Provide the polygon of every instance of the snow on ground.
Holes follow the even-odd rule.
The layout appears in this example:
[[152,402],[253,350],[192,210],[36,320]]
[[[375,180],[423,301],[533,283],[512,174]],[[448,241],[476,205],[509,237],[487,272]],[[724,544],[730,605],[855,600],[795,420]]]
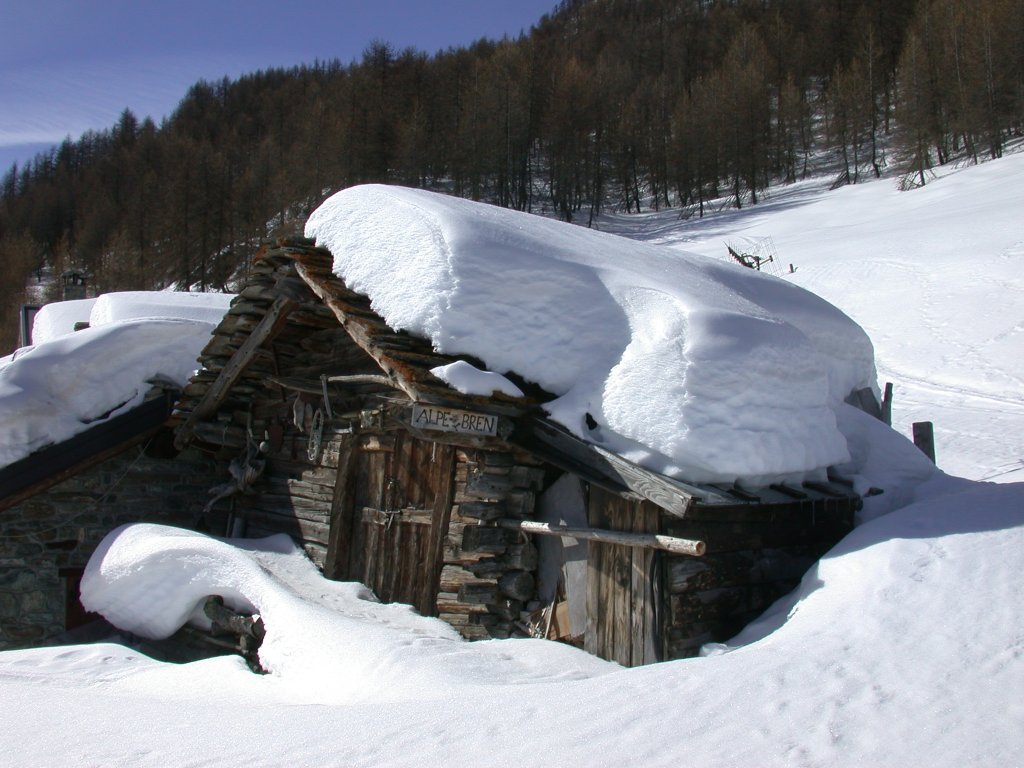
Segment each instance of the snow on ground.
[[233,546],[198,533],[156,525],[132,525],[115,530],[103,540],[82,581],[82,603],[122,629],[150,639],[165,639],[187,622],[208,595],[220,594],[231,608],[261,615],[268,631],[260,650],[261,665],[272,674],[273,695],[286,701],[321,704],[343,704],[371,700],[384,702],[445,697],[466,687],[573,680],[610,671],[616,666],[560,644],[532,641],[505,643],[465,643],[452,627],[439,620],[419,616],[407,605],[378,603],[368,589],[353,583],[334,583],[324,580],[305,554],[285,536]]
[[[514,372],[560,396],[546,407],[553,417],[578,435],[658,471],[692,481],[745,481],[753,485],[803,476],[849,458],[834,412],[851,391],[876,384],[871,344],[859,326],[815,295],[751,271],[741,271],[715,260],[638,243],[518,212],[424,191],[377,185],[346,188],[326,201],[311,215],[305,232],[334,253],[334,269],[352,288],[371,297],[374,308],[390,325],[430,339],[440,352],[476,355],[495,373]],[[766,403],[764,391],[786,393]],[[588,414],[599,426],[588,429]]]
[[[98,421],[123,412],[141,403],[154,378],[184,385],[196,367],[196,358],[233,297],[225,294],[177,294],[162,292],[126,292],[44,306],[36,317],[33,333],[37,343],[0,360],[0,468],[46,446],[74,436]],[[74,323],[88,321],[91,327],[73,333]]]
[[[368,765],[611,766],[1019,766],[1024,747],[1024,602],[1018,584],[1024,565],[1024,483],[991,484],[951,477],[934,469],[907,440],[851,407],[835,410],[861,483],[886,489],[870,499],[861,524],[806,575],[799,589],[735,639],[704,657],[621,671],[561,648],[550,657],[539,642],[461,644],[445,628],[402,607],[375,605],[359,585],[326,583],[281,539],[230,544],[155,528],[123,529],[93,566],[91,598],[114,605],[144,633],[162,606],[185,615],[194,598],[219,583],[234,601],[261,610],[272,634],[265,654],[274,673],[256,677],[237,659],[224,658],[177,666],[155,662],[117,644],[0,652],[0,765],[229,766]],[[697,222],[679,223],[676,212],[604,223],[715,255],[731,232],[773,237],[783,259],[798,266],[792,279],[807,281],[873,331],[884,372],[914,373],[931,387],[916,389],[897,376],[896,414],[918,406],[932,416],[943,402],[939,455],[978,478],[1024,456],[1024,430],[1016,429],[1021,364],[1019,283],[1002,261],[1017,265],[1024,157],[1010,157],[937,180],[928,188],[898,195],[888,180],[823,195],[796,188],[779,192],[763,207]],[[963,226],[968,232],[960,259],[951,254]],[[988,408],[1002,421],[989,433]],[[944,349],[939,310],[949,332]]]
[[[1024,227],[1024,152],[977,166],[949,170],[922,188],[902,193],[891,177],[822,194],[820,180],[775,189],[767,201],[753,208],[680,223],[677,210],[640,216],[609,216],[601,226],[634,238],[728,259],[725,244],[741,238],[773,238],[784,274],[792,263],[797,270],[783,279],[811,290],[839,307],[865,329],[873,342],[880,383],[890,380],[895,385],[894,426],[909,436],[911,422],[931,420],[935,425],[938,462],[947,471],[975,479],[1024,480],[1024,456],[1019,435],[1024,434]],[[785,392],[764,393],[781,400]]]

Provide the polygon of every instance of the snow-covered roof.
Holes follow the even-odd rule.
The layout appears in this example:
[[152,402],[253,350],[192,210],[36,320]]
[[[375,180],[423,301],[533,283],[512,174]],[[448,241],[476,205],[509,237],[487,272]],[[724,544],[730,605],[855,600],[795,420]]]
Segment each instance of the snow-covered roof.
[[[545,406],[552,417],[579,436],[658,472],[692,481],[746,481],[753,484],[786,477],[801,477],[849,459],[846,442],[836,425],[836,409],[853,389],[876,387],[872,345],[860,327],[829,303],[784,281],[707,258],[637,242],[530,215],[424,191],[371,184],[338,192],[311,215],[305,233],[334,254],[334,271],[353,290],[370,296],[374,310],[393,328],[427,338],[440,353],[479,357],[493,373],[513,372],[558,396]],[[463,390],[472,385],[461,376],[449,383]]]
[[[98,421],[124,412],[141,403],[154,378],[183,386],[195,368],[196,357],[208,339],[215,322],[224,314],[233,296],[226,294],[187,294],[164,292],[128,292],[103,295],[99,298],[45,305],[36,317],[33,334],[42,341],[0,360],[0,467],[13,463],[41,448],[79,434]],[[72,333],[73,324],[87,320],[91,327]]]

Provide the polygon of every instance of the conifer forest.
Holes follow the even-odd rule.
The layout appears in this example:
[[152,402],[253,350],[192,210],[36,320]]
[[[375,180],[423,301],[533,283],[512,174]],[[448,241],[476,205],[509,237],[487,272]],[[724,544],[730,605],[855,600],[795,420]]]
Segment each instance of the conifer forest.
[[65,141],[20,167],[7,168],[0,183],[0,256],[6,276],[0,287],[0,355],[15,347],[17,309],[39,269],[84,268],[96,291],[157,289],[228,290],[264,240],[300,230],[307,214],[332,192],[354,184],[377,182],[424,187],[591,226],[602,209],[632,212],[673,206],[686,216],[703,216],[709,205],[755,206],[767,187],[827,171],[838,185],[895,172],[910,186],[925,184],[934,165],[998,157],[1024,130],[1024,0],[563,0],[521,37],[428,53],[372,40],[356,62],[316,61],[294,69],[261,71],[233,80],[195,83],[161,124],[125,111],[114,126]]

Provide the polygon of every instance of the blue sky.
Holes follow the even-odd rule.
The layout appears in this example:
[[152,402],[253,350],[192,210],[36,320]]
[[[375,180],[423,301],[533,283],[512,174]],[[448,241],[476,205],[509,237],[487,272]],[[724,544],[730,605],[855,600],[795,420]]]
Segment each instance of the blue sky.
[[140,117],[151,115],[157,122],[174,109],[190,85],[200,79],[217,79],[275,66],[289,66],[321,59],[358,60],[367,44],[378,38],[401,48],[409,46],[431,53],[486,37],[495,39],[525,32],[556,5],[557,0],[207,0],[0,0],[0,173],[69,135],[76,140],[85,130],[109,128],[126,106]]

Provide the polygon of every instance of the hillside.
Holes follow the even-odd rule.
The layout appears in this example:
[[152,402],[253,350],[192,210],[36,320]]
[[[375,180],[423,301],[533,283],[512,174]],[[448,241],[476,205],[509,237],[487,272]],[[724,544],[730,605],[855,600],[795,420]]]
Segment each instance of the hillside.
[[[1024,210],[1024,153],[976,167],[949,167],[925,188],[902,192],[893,178],[824,193],[821,180],[775,189],[756,211],[730,211],[681,225],[673,212],[624,217],[608,215],[601,224],[609,231],[727,259],[726,243],[749,248],[770,237],[778,261],[764,268],[821,296],[847,313],[867,331],[874,344],[879,383],[894,383],[894,427],[909,437],[913,421],[934,421],[939,465],[947,472],[977,480],[1024,481],[1024,456],[1018,436],[1024,428],[1024,317],[1024,239],[1012,211]],[[767,400],[785,399],[785,392],[765,392]]]
[[57,274],[71,264],[88,269],[98,291],[176,288],[206,291],[228,288],[264,239],[295,228],[332,191],[371,181],[423,187],[590,225],[604,209],[631,212],[669,207],[701,210],[723,195],[738,207],[757,203],[768,186],[827,171],[838,185],[897,170],[925,180],[929,168],[960,159],[997,158],[1022,130],[1024,6],[1000,0],[794,1],[565,0],[519,39],[479,42],[433,55],[370,41],[359,62],[327,61],[194,85],[163,124],[125,111],[115,126],[66,141],[23,167],[8,170],[0,183],[0,256],[13,279],[0,286],[0,354],[14,346],[13,318],[28,276],[45,263]]
[[[862,524],[807,573],[799,589],[728,645],[708,649],[705,657],[623,671],[536,641],[455,644],[434,622],[367,601],[359,587],[323,582],[285,542],[269,541],[260,553],[202,539],[161,546],[159,530],[138,534],[145,547],[178,552],[155,571],[164,590],[144,593],[146,605],[174,597],[174,578],[207,578],[220,568],[262,601],[270,621],[282,616],[280,646],[288,673],[258,677],[230,658],[176,667],[153,662],[122,646],[102,645],[0,653],[0,715],[6,724],[0,763],[15,765],[465,765],[943,766],[1016,764],[1024,744],[1020,691],[1024,685],[1024,602],[1017,584],[1024,564],[1024,484],[959,479],[936,470],[905,440],[872,420],[844,424],[851,449],[859,455],[864,482],[887,491],[868,499]],[[602,227],[723,257],[725,240],[771,236],[792,280],[813,288],[864,324],[875,341],[880,368],[897,383],[896,413],[933,415],[940,430],[939,463],[954,462],[969,476],[1015,480],[1024,448],[1019,420],[1024,296],[1014,271],[1023,255],[1019,230],[1024,154],[936,177],[925,189],[897,193],[891,179],[829,192],[809,184],[784,188],[759,207],[686,222],[675,212],[605,218]],[[786,392],[764,392],[766,400],[786,398]]]

